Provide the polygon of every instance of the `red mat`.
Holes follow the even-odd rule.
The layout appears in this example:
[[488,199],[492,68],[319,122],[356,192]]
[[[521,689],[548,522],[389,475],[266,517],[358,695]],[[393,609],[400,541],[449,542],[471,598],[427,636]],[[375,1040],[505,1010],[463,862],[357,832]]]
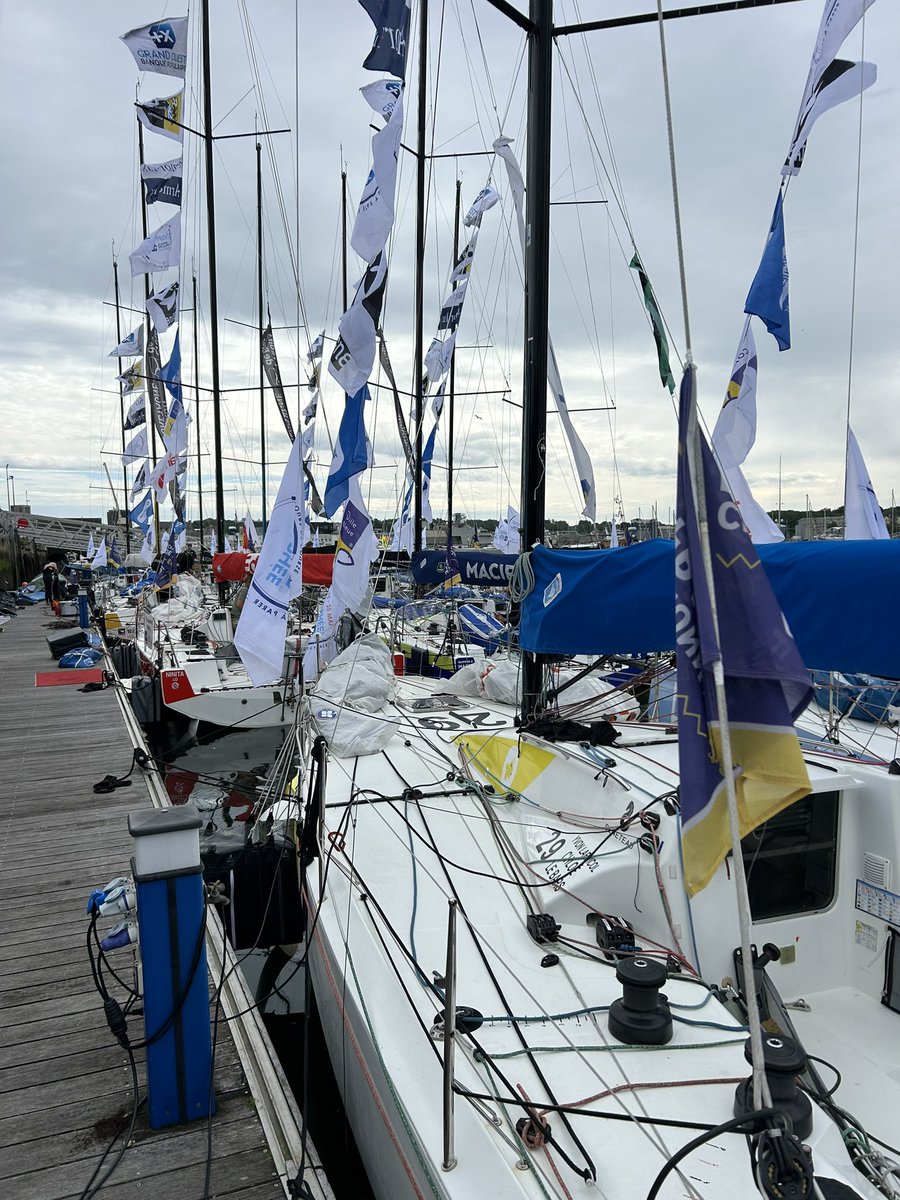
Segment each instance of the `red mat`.
[[71,669],[61,669],[55,672],[40,672],[35,674],[35,687],[58,686],[102,682],[103,678],[103,670],[98,668],[75,668]]

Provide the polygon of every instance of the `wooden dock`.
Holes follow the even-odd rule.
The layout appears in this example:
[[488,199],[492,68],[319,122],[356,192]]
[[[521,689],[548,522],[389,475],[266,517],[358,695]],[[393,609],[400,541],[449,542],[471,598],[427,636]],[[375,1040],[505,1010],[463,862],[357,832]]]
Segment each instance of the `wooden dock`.
[[[43,605],[28,609],[0,629],[0,1069],[0,1194],[7,1200],[61,1200],[80,1197],[113,1133],[126,1128],[132,1105],[132,1081],[126,1054],[109,1032],[86,954],[86,900],[92,889],[128,870],[131,842],[126,826],[128,813],[160,802],[156,782],[135,770],[131,785],[98,796],[92,786],[106,775],[123,776],[131,764],[134,732],[127,724],[114,688],[82,694],[76,686],[35,687],[35,673],[56,670],[45,640],[53,614]],[[210,1190],[205,1192],[209,1129],[205,1119],[159,1131],[150,1129],[143,1107],[130,1146],[99,1195],[105,1200],[201,1200],[205,1195],[243,1200],[281,1200],[299,1157],[299,1117],[255,1010],[232,1027],[220,1018],[215,1067],[217,1110],[211,1122]],[[329,1200],[332,1195],[310,1144],[305,1180],[316,1200]],[[210,971],[228,951],[219,941],[210,947]],[[143,1037],[141,1018],[133,1017],[128,1029],[135,1042]],[[143,1055],[138,1054],[139,1096],[145,1092]]]

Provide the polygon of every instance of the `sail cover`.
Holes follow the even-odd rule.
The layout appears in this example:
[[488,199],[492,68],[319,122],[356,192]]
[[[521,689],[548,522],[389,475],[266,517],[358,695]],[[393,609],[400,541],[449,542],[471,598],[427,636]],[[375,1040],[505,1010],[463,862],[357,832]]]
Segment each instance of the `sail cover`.
[[[550,550],[537,545],[530,556],[536,583],[521,607],[520,645],[523,649],[544,653],[638,654],[674,650],[674,543],[659,539],[613,550],[590,551]],[[900,643],[890,612],[900,589],[900,542],[824,542],[761,545],[756,548],[806,667],[900,678]]]

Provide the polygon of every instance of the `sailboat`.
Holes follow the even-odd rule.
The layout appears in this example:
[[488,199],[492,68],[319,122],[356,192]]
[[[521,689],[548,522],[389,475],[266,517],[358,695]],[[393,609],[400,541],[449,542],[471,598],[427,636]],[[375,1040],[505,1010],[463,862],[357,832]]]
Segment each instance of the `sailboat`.
[[[845,760],[793,737],[786,700],[784,722],[764,729],[790,757],[794,785],[729,851],[724,844],[698,880],[684,825],[696,826],[698,777],[687,771],[712,769],[703,712],[686,703],[678,724],[632,723],[624,728],[596,719],[593,703],[550,701],[541,656],[553,651],[548,630],[527,639],[524,614],[518,720],[513,706],[421,679],[392,679],[388,649],[367,635],[344,651],[308,697],[303,730],[311,750],[302,856],[308,914],[307,955],[322,1024],[349,1118],[376,1197],[675,1197],[878,1197],[895,1195],[896,1149],[889,1113],[900,1110],[898,929],[900,898],[892,890],[900,783],[884,761]],[[533,2],[525,26],[529,49],[528,227],[522,517],[525,546],[541,541],[548,344],[549,148],[552,5]],[[682,382],[680,519],[688,515],[699,545],[712,537],[705,513],[720,514],[717,550],[725,566],[742,560],[749,585],[759,589],[764,575],[729,494],[692,426],[693,367]],[[573,610],[574,556],[536,546],[514,587],[537,630],[543,613],[578,652],[597,652],[597,593]],[[742,610],[749,622],[763,610],[801,704],[810,685],[769,590]],[[690,545],[678,543],[681,585],[709,575]],[[693,670],[694,626],[681,623],[678,667]],[[747,648],[730,607],[732,647]],[[634,550],[599,551],[624,564]],[[732,772],[715,768],[726,792]],[[549,721],[533,720],[542,701]]]

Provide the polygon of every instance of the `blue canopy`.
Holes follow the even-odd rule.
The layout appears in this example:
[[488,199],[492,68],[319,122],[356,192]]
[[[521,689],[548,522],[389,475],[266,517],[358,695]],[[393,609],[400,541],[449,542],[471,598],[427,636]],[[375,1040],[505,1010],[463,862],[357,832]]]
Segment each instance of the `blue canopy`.
[[[544,653],[639,654],[674,650],[674,542],[662,539],[602,551],[550,550],[538,544],[530,555],[536,583],[521,607],[520,645],[523,649]],[[896,623],[896,607],[900,591],[900,541],[822,541],[757,546],[758,554],[807,667],[900,678],[900,635]]]

